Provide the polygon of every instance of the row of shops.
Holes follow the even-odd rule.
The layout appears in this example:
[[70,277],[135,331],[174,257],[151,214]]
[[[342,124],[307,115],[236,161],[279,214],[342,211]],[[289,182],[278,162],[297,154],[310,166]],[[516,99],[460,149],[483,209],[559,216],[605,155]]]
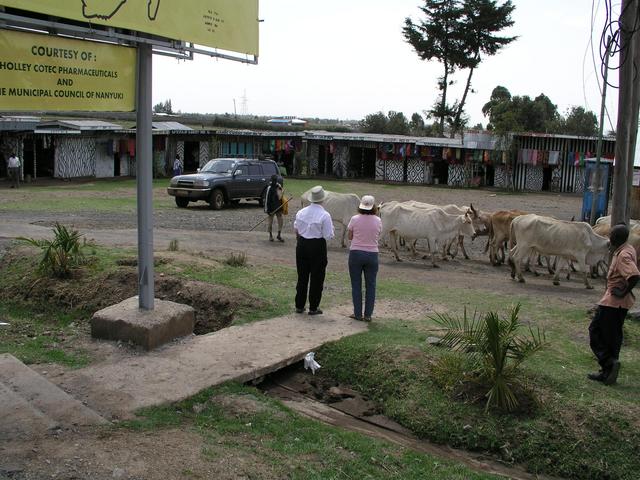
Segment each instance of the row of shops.
[[[391,183],[424,184],[438,184],[460,187],[490,186],[535,191],[579,192],[584,190],[585,167],[595,155],[597,138],[560,135],[513,134],[509,151],[499,150],[497,140],[488,132],[466,132],[463,139],[414,137],[393,135],[312,131],[281,132],[267,131],[194,129],[176,122],[153,122],[153,170],[156,177],[170,176],[176,154],[182,159],[184,172],[194,172],[208,160],[215,157],[272,158],[291,175],[365,179]],[[112,177],[135,175],[135,131],[113,123],[90,120],[69,120],[43,121],[36,117],[0,117],[0,151],[5,160],[14,152],[22,159],[22,176],[28,182],[44,177],[64,178],[85,177]],[[612,161],[615,145],[614,138],[606,138],[603,143],[603,157]],[[0,176],[6,176],[6,162],[0,162]]]

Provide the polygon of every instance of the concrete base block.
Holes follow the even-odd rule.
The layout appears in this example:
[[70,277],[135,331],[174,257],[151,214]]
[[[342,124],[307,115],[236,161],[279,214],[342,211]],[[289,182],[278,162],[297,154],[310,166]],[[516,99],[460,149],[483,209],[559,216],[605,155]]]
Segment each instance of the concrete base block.
[[112,340],[130,341],[148,350],[155,348],[176,338],[192,334],[195,322],[195,316],[193,307],[173,302],[154,299],[154,310],[143,310],[139,308],[139,301],[137,296],[125,300],[115,305],[102,309],[93,315],[91,321],[91,333],[93,338]]

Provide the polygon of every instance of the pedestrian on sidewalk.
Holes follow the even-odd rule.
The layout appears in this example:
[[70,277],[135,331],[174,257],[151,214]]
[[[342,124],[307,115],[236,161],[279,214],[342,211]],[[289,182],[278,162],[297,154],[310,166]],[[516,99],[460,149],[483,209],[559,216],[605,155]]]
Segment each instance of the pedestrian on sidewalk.
[[630,229],[624,224],[617,224],[611,230],[609,236],[610,244],[613,254],[607,276],[607,282],[605,294],[600,300],[595,314],[589,328],[590,346],[598,361],[601,368],[599,372],[587,374],[589,379],[602,382],[608,386],[616,383],[620,367],[619,355],[623,339],[623,325],[628,309],[634,304],[634,298],[632,290],[640,278],[640,272],[637,267],[637,261],[635,249],[627,243]]
[[296,287],[295,308],[297,313],[304,313],[308,290],[309,310],[308,315],[323,314],[319,307],[322,295],[327,263],[327,241],[335,236],[331,215],[323,208],[322,204],[327,195],[322,186],[315,186],[309,192],[305,200],[309,201],[310,205],[298,211],[293,225],[297,240],[296,249],[296,262],[298,278]]
[[[351,240],[348,263],[352,289],[353,313],[350,317],[361,321],[371,322],[375,300],[376,280],[378,269],[378,243],[380,234],[382,230],[382,222],[378,215],[374,197],[370,195],[364,195],[361,200],[358,210],[358,214],[352,217],[347,227],[349,240]],[[363,274],[365,282],[365,293],[364,316],[362,306],[362,278]]]
[[283,199],[283,190],[282,186],[278,181],[278,175],[274,174],[271,177],[269,186],[267,187],[266,198],[264,205],[264,209],[268,216],[267,224],[267,228],[269,235],[269,241],[274,242],[272,231],[274,216],[277,218],[278,227],[277,240],[280,242],[285,242],[281,235],[283,224],[283,207],[282,203]]
[[182,174],[182,162],[179,154],[176,154],[173,165],[173,174],[174,176],[178,176]]
[[20,176],[20,172],[21,162],[15,153],[12,153],[7,162],[7,168],[8,176],[11,182],[11,188],[19,188]]

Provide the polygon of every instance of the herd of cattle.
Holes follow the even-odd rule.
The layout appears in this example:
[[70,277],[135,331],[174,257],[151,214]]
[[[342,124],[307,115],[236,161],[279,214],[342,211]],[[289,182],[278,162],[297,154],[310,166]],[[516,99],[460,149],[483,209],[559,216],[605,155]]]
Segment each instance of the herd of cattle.
[[[379,204],[379,213],[383,227],[381,238],[392,249],[396,259],[401,262],[398,249],[403,240],[415,256],[415,245],[418,240],[426,241],[433,267],[437,267],[435,255],[440,252],[442,260],[455,256],[459,248],[467,260],[469,257],[464,247],[465,238],[473,239],[483,235],[488,236],[485,252],[493,266],[505,262],[504,248],[508,248],[508,261],[511,267],[511,276],[524,283],[523,268],[534,271],[533,262],[541,265],[544,258],[550,273],[554,274],[553,283],[558,286],[560,270],[565,265],[569,272],[576,269],[584,273],[585,288],[593,288],[589,281],[589,273],[597,273],[600,267],[606,267],[609,257],[609,243],[610,217],[601,217],[593,228],[588,223],[562,220],[518,210],[484,212],[472,206],[435,205],[414,201],[392,201]],[[358,208],[360,200],[356,194],[345,194],[327,191],[327,197],[323,203],[324,208],[330,213],[334,222],[342,227],[341,246],[345,247],[346,226]],[[640,223],[632,220],[629,242],[640,255]]]

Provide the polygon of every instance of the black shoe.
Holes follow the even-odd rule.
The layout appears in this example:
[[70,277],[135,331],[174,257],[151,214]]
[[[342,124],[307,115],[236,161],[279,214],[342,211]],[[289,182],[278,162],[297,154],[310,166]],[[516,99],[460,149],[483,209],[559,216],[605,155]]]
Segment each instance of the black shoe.
[[296,307],[295,312],[299,314],[304,313],[305,309],[303,308],[297,308]]
[[278,234],[277,239],[279,242],[283,242],[284,244],[284,239],[279,235]]
[[364,322],[371,322],[371,320],[372,320],[370,316],[364,316],[363,319]]
[[269,236],[269,241],[272,242],[274,241],[274,239],[272,235]]
[[612,385],[616,383],[620,368],[620,362],[616,360],[612,364],[608,373],[602,382],[606,385]]
[[363,318],[359,316],[354,315],[356,314],[352,314],[348,317],[350,318],[358,321],[363,321]]
[[323,313],[321,309],[316,309],[314,310],[309,310],[308,314],[311,315],[319,315]]
[[587,378],[591,380],[596,381],[602,382],[604,381],[606,377],[605,373],[601,370],[599,372],[595,373],[591,373],[587,374]]

